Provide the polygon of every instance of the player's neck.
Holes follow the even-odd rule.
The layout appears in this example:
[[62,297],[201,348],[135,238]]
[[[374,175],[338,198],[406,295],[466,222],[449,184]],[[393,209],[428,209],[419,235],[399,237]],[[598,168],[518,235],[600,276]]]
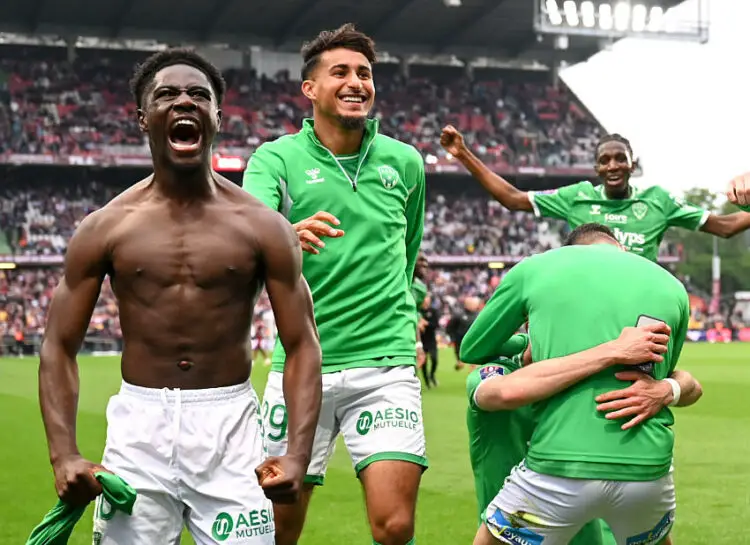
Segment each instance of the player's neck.
[[166,166],[154,165],[154,176],[153,180],[158,192],[167,199],[180,202],[189,202],[209,199],[216,192],[216,184],[213,171],[210,166],[192,171],[177,171]]
[[350,155],[359,152],[364,134],[364,127],[359,129],[347,129],[341,126],[339,122],[321,115],[314,117],[314,130],[319,142],[335,155]]

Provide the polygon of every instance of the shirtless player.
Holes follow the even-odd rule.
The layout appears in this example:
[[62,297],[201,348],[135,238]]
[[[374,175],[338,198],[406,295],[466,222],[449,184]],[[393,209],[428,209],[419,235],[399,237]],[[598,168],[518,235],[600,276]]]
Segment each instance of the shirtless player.
[[[76,442],[76,418],[79,383],[76,358],[105,275],[109,275],[118,298],[124,341],[121,388],[107,406],[107,439],[102,466],[124,478],[139,493],[132,516],[113,512],[100,498],[94,517],[95,544],[178,544],[184,523],[199,545],[224,541],[257,545],[273,545],[274,533],[271,502],[295,502],[308,466],[321,398],[321,355],[309,289],[301,274],[301,250],[296,234],[284,218],[211,169],[211,145],[219,126],[225,84],[219,71],[199,55],[182,49],[156,53],[137,69],[132,84],[140,127],[148,136],[155,172],[86,218],[69,241],[63,277],[51,303],[39,371],[41,405],[58,495],[70,504],[85,505],[102,491],[91,472],[99,466],[81,457]],[[256,299],[265,283],[287,355],[283,386],[288,405],[289,451],[283,456],[265,459],[257,398],[249,382],[250,366],[244,351]]]

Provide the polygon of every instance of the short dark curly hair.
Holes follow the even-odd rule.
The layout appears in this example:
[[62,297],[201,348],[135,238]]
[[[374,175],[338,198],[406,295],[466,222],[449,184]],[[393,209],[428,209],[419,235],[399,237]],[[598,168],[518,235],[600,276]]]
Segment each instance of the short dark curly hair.
[[564,243],[565,246],[580,245],[586,245],[605,238],[609,238],[617,242],[615,234],[608,226],[596,223],[587,223],[579,226],[569,233]]
[[301,71],[302,81],[306,80],[317,65],[322,54],[326,51],[338,48],[349,49],[363,54],[370,63],[376,63],[377,55],[374,41],[367,35],[357,30],[353,23],[347,23],[337,29],[321,31],[312,41],[305,43],[302,47],[301,52],[303,59],[303,66]]
[[130,88],[138,109],[142,106],[143,98],[147,88],[151,84],[156,73],[166,67],[180,64],[189,65],[203,72],[208,78],[213,88],[218,104],[222,103],[226,90],[226,83],[219,69],[209,61],[199,54],[189,49],[183,48],[170,48],[156,53],[147,58],[144,62],[136,66],[133,76],[130,81]]

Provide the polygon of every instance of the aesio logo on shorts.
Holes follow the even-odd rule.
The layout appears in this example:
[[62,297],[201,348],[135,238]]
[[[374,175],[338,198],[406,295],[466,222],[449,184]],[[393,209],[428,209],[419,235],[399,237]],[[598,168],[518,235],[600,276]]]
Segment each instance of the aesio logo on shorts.
[[378,410],[374,414],[367,410],[361,412],[357,420],[356,427],[357,432],[361,435],[366,435],[371,429],[376,430],[386,428],[402,428],[412,430],[417,430],[420,425],[420,417],[418,412],[400,407],[390,407],[383,410]]
[[236,538],[248,538],[273,533],[274,527],[272,513],[270,509],[256,509],[245,513],[241,513],[235,517],[226,512],[221,512],[217,515],[212,527],[212,535],[215,540],[220,541],[224,541],[233,535]]

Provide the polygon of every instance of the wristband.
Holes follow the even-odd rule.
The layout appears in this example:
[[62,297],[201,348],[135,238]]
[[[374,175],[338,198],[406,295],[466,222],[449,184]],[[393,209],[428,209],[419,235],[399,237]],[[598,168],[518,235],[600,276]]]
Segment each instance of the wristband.
[[416,344],[416,348],[418,349],[422,349],[423,347],[423,343],[421,342],[417,342]]
[[673,396],[673,400],[667,405],[671,406],[675,406],[679,402],[681,394],[681,388],[678,382],[671,378],[666,378],[665,381],[669,383],[672,389]]

